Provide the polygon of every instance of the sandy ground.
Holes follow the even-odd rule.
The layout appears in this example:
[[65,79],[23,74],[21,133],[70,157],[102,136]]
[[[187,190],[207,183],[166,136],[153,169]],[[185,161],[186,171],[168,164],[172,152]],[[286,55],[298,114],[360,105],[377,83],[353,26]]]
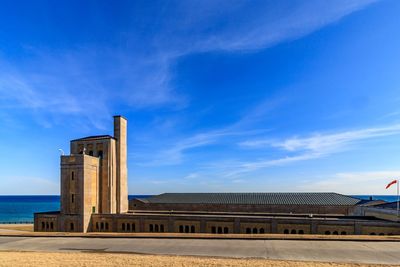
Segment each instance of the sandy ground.
[[24,231],[33,232],[33,224],[0,224],[0,229],[7,230],[11,230]]
[[0,266],[189,266],[241,266],[256,267],[261,266],[266,267],[270,266],[279,267],[287,267],[291,266],[296,267],[310,266],[315,267],[320,266],[325,267],[371,266],[383,266],[381,265],[348,264],[294,261],[264,260],[262,259],[231,259],[203,257],[167,256],[140,255],[136,254],[100,253],[83,253],[67,252],[63,253],[55,252],[48,252],[44,253],[40,252],[0,252]]

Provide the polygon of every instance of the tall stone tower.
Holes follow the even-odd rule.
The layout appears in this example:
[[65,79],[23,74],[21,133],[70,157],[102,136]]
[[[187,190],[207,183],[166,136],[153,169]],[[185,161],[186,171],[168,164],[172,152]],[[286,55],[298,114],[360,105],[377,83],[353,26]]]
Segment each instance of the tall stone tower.
[[127,169],[127,120],[121,116],[114,116],[114,136],[106,135],[102,135],[90,136],[73,140],[70,142],[70,155],[61,156],[61,209],[59,214],[44,215],[39,219],[39,214],[35,218],[35,230],[40,230],[39,225],[45,224],[50,230],[87,232],[91,227],[91,215],[95,213],[102,214],[110,214],[123,213],[127,212],[128,208]]
[[122,213],[128,211],[128,200],[127,177],[127,121],[124,117],[120,116],[114,116],[114,137],[116,140],[116,177],[117,187],[116,198],[117,204],[116,213]]

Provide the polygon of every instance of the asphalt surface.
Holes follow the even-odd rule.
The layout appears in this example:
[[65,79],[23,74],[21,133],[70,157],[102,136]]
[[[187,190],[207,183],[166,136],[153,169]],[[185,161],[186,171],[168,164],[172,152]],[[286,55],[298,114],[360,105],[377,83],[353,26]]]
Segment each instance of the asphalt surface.
[[150,254],[206,256],[240,258],[255,258],[334,262],[393,264],[400,264],[400,242],[364,242],[342,241],[306,241],[284,240],[213,240],[191,239],[165,239],[143,238],[98,238],[60,237],[0,237],[0,251],[48,251],[69,252],[73,251],[102,252],[116,252]]

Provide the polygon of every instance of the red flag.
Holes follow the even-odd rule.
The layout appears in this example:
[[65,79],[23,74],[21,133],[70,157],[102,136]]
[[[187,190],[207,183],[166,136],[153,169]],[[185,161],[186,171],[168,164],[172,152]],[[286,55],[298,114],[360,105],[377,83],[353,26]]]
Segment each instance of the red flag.
[[393,180],[393,181],[389,183],[386,187],[387,190],[391,185],[398,183],[397,182],[397,180]]

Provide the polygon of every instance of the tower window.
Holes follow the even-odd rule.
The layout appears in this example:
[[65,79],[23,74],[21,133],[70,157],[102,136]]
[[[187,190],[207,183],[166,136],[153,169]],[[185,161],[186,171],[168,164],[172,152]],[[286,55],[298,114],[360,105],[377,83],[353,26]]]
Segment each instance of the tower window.
[[74,180],[75,176],[74,178],[74,171],[72,171],[71,174],[71,180]]
[[71,194],[71,203],[74,203],[75,197],[75,195],[73,194]]

